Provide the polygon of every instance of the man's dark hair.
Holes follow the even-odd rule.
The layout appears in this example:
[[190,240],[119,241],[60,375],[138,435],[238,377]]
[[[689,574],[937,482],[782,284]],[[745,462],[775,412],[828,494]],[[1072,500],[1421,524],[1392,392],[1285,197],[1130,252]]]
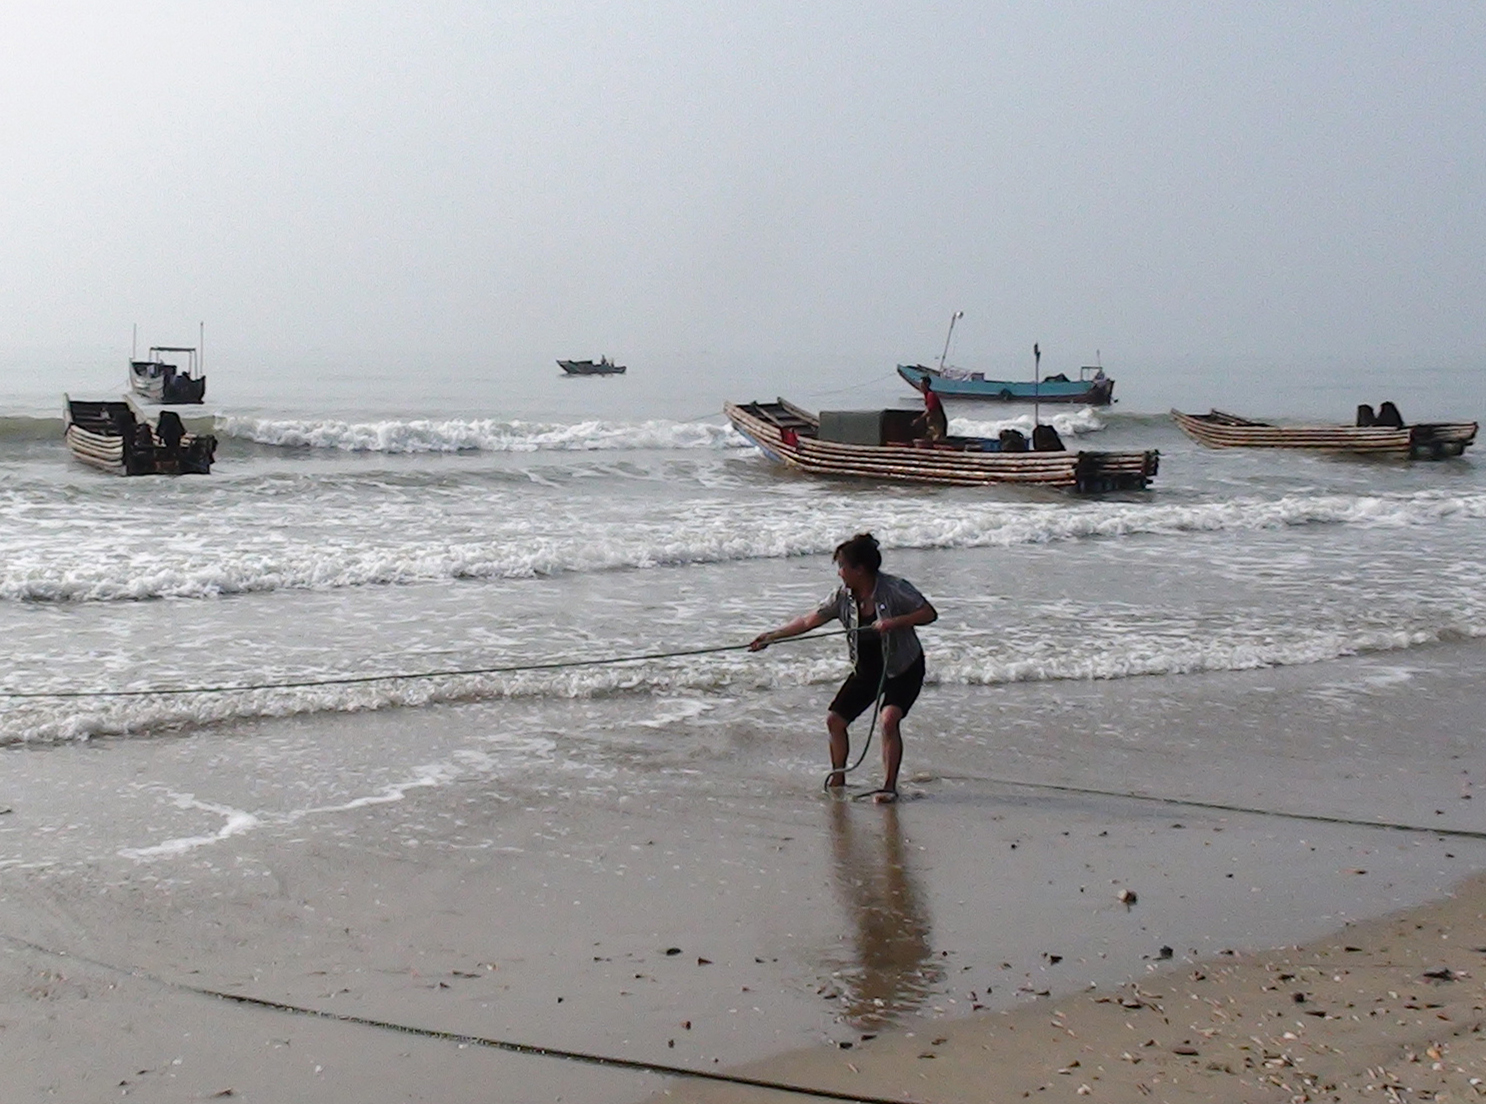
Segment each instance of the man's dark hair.
[[882,558],[878,542],[869,532],[857,534],[837,547],[833,555],[834,561],[858,568],[864,568],[875,574],[880,570]]

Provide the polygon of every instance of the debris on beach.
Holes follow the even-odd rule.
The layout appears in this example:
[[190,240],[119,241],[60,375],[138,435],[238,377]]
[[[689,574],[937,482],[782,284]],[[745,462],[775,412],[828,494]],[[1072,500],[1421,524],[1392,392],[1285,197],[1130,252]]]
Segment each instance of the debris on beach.
[[1138,901],[1138,896],[1135,891],[1128,889],[1121,889],[1116,895],[1117,899],[1120,903],[1124,904],[1127,910],[1133,907]]
[[1458,980],[1466,975],[1456,972],[1447,967],[1443,967],[1436,970],[1423,971],[1422,976],[1427,979],[1449,982]]

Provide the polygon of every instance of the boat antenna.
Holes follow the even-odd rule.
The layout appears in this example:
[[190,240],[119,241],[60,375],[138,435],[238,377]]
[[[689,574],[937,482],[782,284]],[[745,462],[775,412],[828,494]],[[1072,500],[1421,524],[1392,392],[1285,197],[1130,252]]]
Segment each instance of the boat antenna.
[[137,358],[137,322],[132,326],[131,351],[131,361]]
[[952,336],[956,321],[963,316],[963,310],[956,310],[951,317],[944,347],[939,364],[940,373],[943,374],[948,350]]
[[197,371],[198,378],[204,377],[204,320],[199,323],[199,337],[198,348]]
[[1039,344],[1034,342],[1034,435],[1040,419],[1039,409],[1040,389],[1040,349]]

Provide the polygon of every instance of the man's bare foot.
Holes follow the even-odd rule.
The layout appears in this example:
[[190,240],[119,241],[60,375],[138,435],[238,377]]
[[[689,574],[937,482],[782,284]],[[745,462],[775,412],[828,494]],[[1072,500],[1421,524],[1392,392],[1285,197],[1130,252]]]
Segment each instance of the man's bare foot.
[[825,784],[825,788],[830,789],[839,789],[845,787],[845,772],[837,771],[828,775]]
[[898,796],[896,790],[884,789],[875,792],[872,796],[873,802],[877,804],[890,804],[896,801]]

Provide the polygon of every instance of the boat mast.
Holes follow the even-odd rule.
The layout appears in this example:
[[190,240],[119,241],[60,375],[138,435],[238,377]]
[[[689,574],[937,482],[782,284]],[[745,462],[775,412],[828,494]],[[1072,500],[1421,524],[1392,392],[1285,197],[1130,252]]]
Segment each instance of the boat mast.
[[199,336],[197,366],[197,375],[199,379],[204,376],[204,320],[199,323]]
[[949,346],[956,321],[963,316],[963,310],[953,312],[950,322],[943,351],[940,358],[939,367],[941,375],[943,374]]
[[132,326],[131,351],[131,361],[137,358],[137,322]]
[[1034,432],[1039,423],[1040,375],[1040,350],[1038,342],[1034,344]]

